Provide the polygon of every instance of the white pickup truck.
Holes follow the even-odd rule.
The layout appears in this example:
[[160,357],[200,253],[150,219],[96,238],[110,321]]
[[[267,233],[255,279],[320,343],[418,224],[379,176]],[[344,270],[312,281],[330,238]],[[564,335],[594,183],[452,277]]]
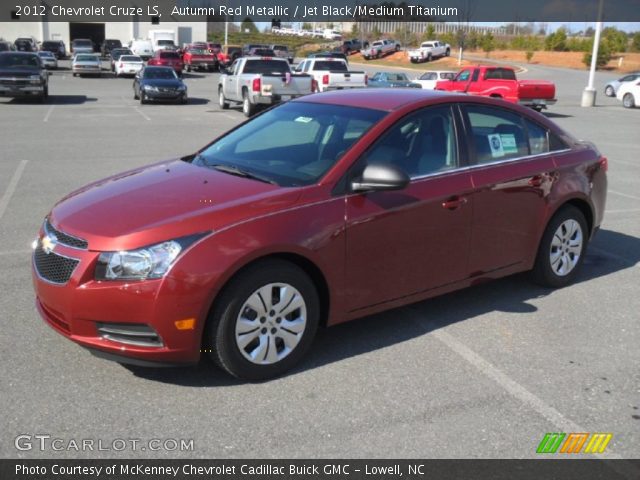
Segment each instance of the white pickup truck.
[[307,58],[296,67],[295,72],[308,74],[313,77],[313,86],[312,88],[314,92],[323,92],[329,90],[356,88],[363,88],[367,86],[368,80],[367,76],[364,71],[349,71],[347,64],[342,58]]
[[451,49],[450,45],[437,41],[427,41],[422,43],[418,49],[410,50],[408,53],[411,63],[417,63],[428,62],[435,58],[437,58],[450,55]]
[[394,53],[400,50],[400,44],[393,40],[385,40],[373,41],[368,48],[365,48],[360,51],[365,60],[380,58],[384,56],[389,54]]
[[259,105],[272,105],[311,93],[312,89],[312,77],[308,75],[294,75],[291,71],[287,59],[271,57],[240,57],[219,78],[218,89],[219,105],[221,109],[228,109],[230,102],[241,102],[244,115],[249,117],[255,113]]

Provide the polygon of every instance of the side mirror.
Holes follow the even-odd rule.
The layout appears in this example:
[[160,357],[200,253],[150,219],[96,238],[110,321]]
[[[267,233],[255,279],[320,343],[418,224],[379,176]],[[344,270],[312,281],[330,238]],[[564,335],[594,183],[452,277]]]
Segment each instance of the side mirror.
[[378,191],[399,190],[404,189],[409,184],[410,180],[409,176],[401,169],[392,164],[375,164],[367,165],[364,170],[361,177],[351,181],[351,190],[355,192]]

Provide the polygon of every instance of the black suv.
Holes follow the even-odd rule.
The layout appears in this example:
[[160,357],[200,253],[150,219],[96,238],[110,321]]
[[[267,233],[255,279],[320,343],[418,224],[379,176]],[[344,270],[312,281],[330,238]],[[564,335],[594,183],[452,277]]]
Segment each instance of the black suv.
[[57,59],[63,59],[67,56],[65,43],[60,40],[51,40],[49,41],[44,41],[41,46],[41,51],[48,51],[54,54]]
[[14,43],[16,50],[24,52],[35,52],[38,50],[37,45],[32,38],[18,38]]
[[110,54],[111,50],[118,48],[122,48],[122,44],[120,40],[114,39],[105,39],[101,46],[101,53],[103,57],[108,57]]
[[49,75],[43,66],[37,53],[19,52],[0,52],[0,96],[9,97],[36,97],[43,103],[48,99],[48,83]]
[[9,51],[14,51],[15,49],[15,45],[12,43],[6,41],[0,40],[0,52]]

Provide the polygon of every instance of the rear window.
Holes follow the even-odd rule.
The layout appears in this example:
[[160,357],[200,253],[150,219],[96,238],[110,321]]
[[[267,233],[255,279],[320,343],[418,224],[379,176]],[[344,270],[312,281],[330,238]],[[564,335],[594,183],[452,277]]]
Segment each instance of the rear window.
[[440,74],[440,79],[446,80],[450,80],[454,78],[455,77],[455,73],[451,72],[443,72],[441,73]]
[[516,80],[516,76],[514,71],[510,69],[498,68],[493,69],[486,70],[485,77],[486,80],[493,79],[512,80]]
[[142,63],[142,59],[138,56],[128,55],[124,55],[120,56],[120,61],[125,62],[131,62],[138,63]]
[[252,74],[274,74],[279,75],[289,73],[290,69],[288,64],[286,61],[272,60],[248,60],[244,67],[243,73]]
[[160,55],[161,58],[168,58],[179,59],[180,57],[178,53],[176,52],[161,52]]
[[348,71],[347,67],[345,63],[340,61],[316,61],[314,66],[314,70],[323,71],[335,71],[344,72]]
[[94,61],[94,62],[98,60],[96,56],[92,55],[78,55],[74,58],[76,58],[76,61],[87,61],[89,62]]
[[274,45],[273,48],[274,51],[287,51],[288,49],[288,47],[287,46],[279,45]]
[[79,47],[91,47],[93,46],[91,41],[87,40],[74,40],[73,43],[74,46]]
[[55,47],[59,47],[60,45],[60,43],[59,42],[51,41],[44,41],[42,45],[47,48]]
[[202,49],[191,49],[188,51],[192,54],[199,55],[205,55],[209,53],[206,50]]

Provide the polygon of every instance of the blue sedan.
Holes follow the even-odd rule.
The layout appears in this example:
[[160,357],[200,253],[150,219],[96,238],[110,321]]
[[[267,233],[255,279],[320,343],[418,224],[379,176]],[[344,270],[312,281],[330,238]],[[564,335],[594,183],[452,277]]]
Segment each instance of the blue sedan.
[[188,102],[187,87],[181,79],[177,75],[172,67],[147,66],[136,75],[133,83],[134,99],[139,99],[141,104],[151,101],[176,101],[185,104]]

